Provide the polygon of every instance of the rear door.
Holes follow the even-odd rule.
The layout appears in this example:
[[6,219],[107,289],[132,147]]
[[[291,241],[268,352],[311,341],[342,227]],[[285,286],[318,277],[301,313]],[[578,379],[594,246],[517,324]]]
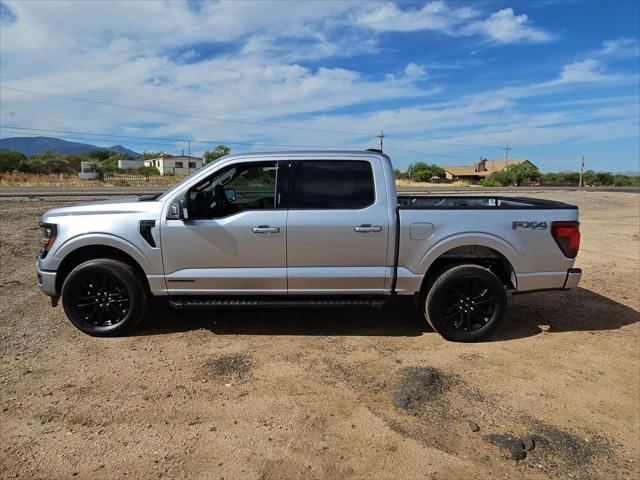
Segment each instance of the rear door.
[[384,183],[380,167],[374,168],[377,158],[352,160],[303,160],[290,162],[289,183],[289,210],[287,222],[287,265],[288,293],[295,294],[378,294],[384,291],[389,230],[389,222]]

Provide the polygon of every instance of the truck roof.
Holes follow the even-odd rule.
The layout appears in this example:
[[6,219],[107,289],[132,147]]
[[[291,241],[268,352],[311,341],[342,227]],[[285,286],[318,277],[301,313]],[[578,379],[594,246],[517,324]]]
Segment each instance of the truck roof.
[[273,156],[274,157],[281,157],[286,156],[302,160],[307,159],[311,159],[321,157],[337,157],[344,156],[355,157],[360,156],[365,157],[378,156],[390,162],[389,156],[377,150],[372,149],[368,150],[334,150],[328,149],[326,150],[293,150],[271,151],[262,151],[233,154],[223,157],[225,160],[232,159],[236,159],[254,157],[258,156],[263,157]]

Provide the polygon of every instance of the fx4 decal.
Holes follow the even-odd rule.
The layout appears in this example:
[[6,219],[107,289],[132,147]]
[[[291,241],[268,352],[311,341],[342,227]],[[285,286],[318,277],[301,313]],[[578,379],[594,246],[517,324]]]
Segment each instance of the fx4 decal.
[[547,230],[547,222],[525,221],[514,221],[512,224],[512,230],[522,229],[539,230]]

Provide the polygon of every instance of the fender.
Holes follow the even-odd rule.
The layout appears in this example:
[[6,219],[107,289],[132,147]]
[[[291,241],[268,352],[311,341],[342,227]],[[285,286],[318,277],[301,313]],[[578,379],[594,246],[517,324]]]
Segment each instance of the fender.
[[415,272],[424,275],[430,267],[441,255],[454,248],[473,245],[477,245],[490,248],[500,253],[508,260],[515,272],[517,272],[521,263],[520,256],[514,247],[504,240],[494,235],[482,232],[465,232],[447,237],[441,240],[425,253],[418,265]]
[[163,273],[154,271],[153,265],[143,252],[133,244],[124,238],[115,235],[103,233],[87,233],[69,239],[58,247],[50,258],[47,258],[46,266],[47,270],[56,270],[65,257],[77,249],[82,247],[100,245],[112,247],[121,250],[131,256],[139,265],[146,275],[161,274]]

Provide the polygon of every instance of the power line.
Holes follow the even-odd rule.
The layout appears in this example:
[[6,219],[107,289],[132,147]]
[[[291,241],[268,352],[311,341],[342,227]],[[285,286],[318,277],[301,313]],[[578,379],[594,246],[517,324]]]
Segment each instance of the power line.
[[[7,76],[1,76],[0,79],[7,79],[7,80],[45,85],[92,94],[95,94],[108,97],[116,97],[125,98],[158,104],[158,98],[142,97],[129,95],[125,95],[120,93],[107,93],[94,90],[80,88],[63,85],[47,82],[38,81]],[[372,132],[352,131],[325,129],[313,129],[309,127],[310,131],[319,131],[327,133],[351,134],[355,135],[370,136]],[[262,120],[253,120],[250,122],[271,126],[276,126],[284,128],[302,129],[303,127],[294,126],[286,124],[282,124],[277,122],[265,122]],[[182,109],[186,108],[184,103],[170,102],[163,98],[162,103],[169,105],[174,105]],[[220,109],[216,109],[216,112],[221,112],[226,113],[235,114],[238,112]],[[213,112],[214,110],[199,107],[194,110],[206,112]],[[38,92],[41,93],[55,95],[54,93],[42,92]],[[193,105],[188,108],[194,109]],[[244,120],[236,120],[239,121],[246,121]]]
[[[82,92],[92,94],[102,95],[100,96],[127,98],[134,100],[157,103],[157,99],[153,98],[127,95],[119,93],[107,93],[94,90],[80,88],[46,82],[18,78],[4,75],[0,79],[4,79],[21,82],[33,83]],[[475,147],[499,149],[501,146],[491,145],[480,145],[460,143],[437,139],[428,139],[430,143],[464,147]],[[365,136],[370,136],[371,132],[355,131],[347,131],[343,130],[339,131],[328,129],[319,130],[310,128],[310,130],[317,131],[325,131],[331,133],[342,133]],[[270,122],[271,123],[262,122],[271,126],[281,126],[285,128],[302,128],[285,124]],[[184,109],[185,105],[181,103],[167,101],[164,98],[161,103],[169,105],[174,105]],[[233,113],[238,113],[227,110],[217,109],[216,112]],[[213,110],[201,108],[197,108],[196,110],[207,112],[212,112]],[[409,138],[409,140],[417,140],[414,138]]]
[[21,88],[4,85],[0,85],[0,88],[29,93],[47,96],[52,96],[75,101],[116,107],[169,115],[181,117],[189,117],[231,123],[256,126],[263,126],[271,128],[280,128],[321,133],[328,133],[344,135],[375,136],[371,133],[341,131],[279,124],[263,122],[238,120],[220,117],[208,116],[182,112],[177,112],[146,107],[118,103],[72,96],[55,93]]
[[[167,147],[172,150],[176,147],[176,143],[169,143],[155,140],[155,139],[132,139],[127,141],[127,145],[137,145],[148,146],[155,148]],[[241,150],[250,150],[256,148],[271,150],[283,147],[282,146],[274,145],[256,145],[248,143],[244,143],[238,147]],[[104,140],[104,138],[93,138],[90,136],[65,135],[64,138],[76,141],[89,142],[93,142],[99,140]],[[32,137],[42,136],[34,132],[23,132],[19,131],[18,133],[23,136]],[[327,147],[309,146],[296,146],[300,148],[325,148]],[[112,146],[105,147],[95,146],[98,148],[110,148]],[[188,140],[183,142],[188,145]],[[206,149],[206,145],[200,148]],[[214,145],[215,143],[210,144]]]
[[58,133],[114,138],[137,139],[145,140],[150,142],[161,141],[189,143],[189,142],[208,145],[215,144],[243,145],[254,146],[283,147],[318,148],[327,148],[326,145],[281,144],[277,144],[257,142],[243,142],[220,140],[203,140],[180,138],[156,137],[148,137],[117,134],[109,134],[93,132],[72,131],[66,130],[45,129],[14,126],[0,125],[0,129],[2,128],[14,130],[19,130]]
[[[211,145],[222,144],[262,148],[300,148],[309,149],[313,148],[322,149],[328,148],[327,145],[285,144],[254,142],[245,142],[229,141],[220,139],[216,140],[211,139],[206,140],[164,137],[151,137],[117,134],[112,134],[71,130],[46,129],[16,126],[0,125],[0,129],[12,130],[22,135],[39,136],[32,132],[64,134],[66,138],[87,142],[92,141],[126,139],[128,144],[143,145],[154,144],[160,146],[174,148],[176,143],[188,144],[189,142],[201,145],[205,147]],[[387,150],[406,153],[423,158],[431,158],[436,157],[449,158],[463,161],[463,157],[459,155],[450,155],[426,151],[416,151],[387,145]],[[540,166],[571,168],[565,165],[550,164],[536,161]]]

